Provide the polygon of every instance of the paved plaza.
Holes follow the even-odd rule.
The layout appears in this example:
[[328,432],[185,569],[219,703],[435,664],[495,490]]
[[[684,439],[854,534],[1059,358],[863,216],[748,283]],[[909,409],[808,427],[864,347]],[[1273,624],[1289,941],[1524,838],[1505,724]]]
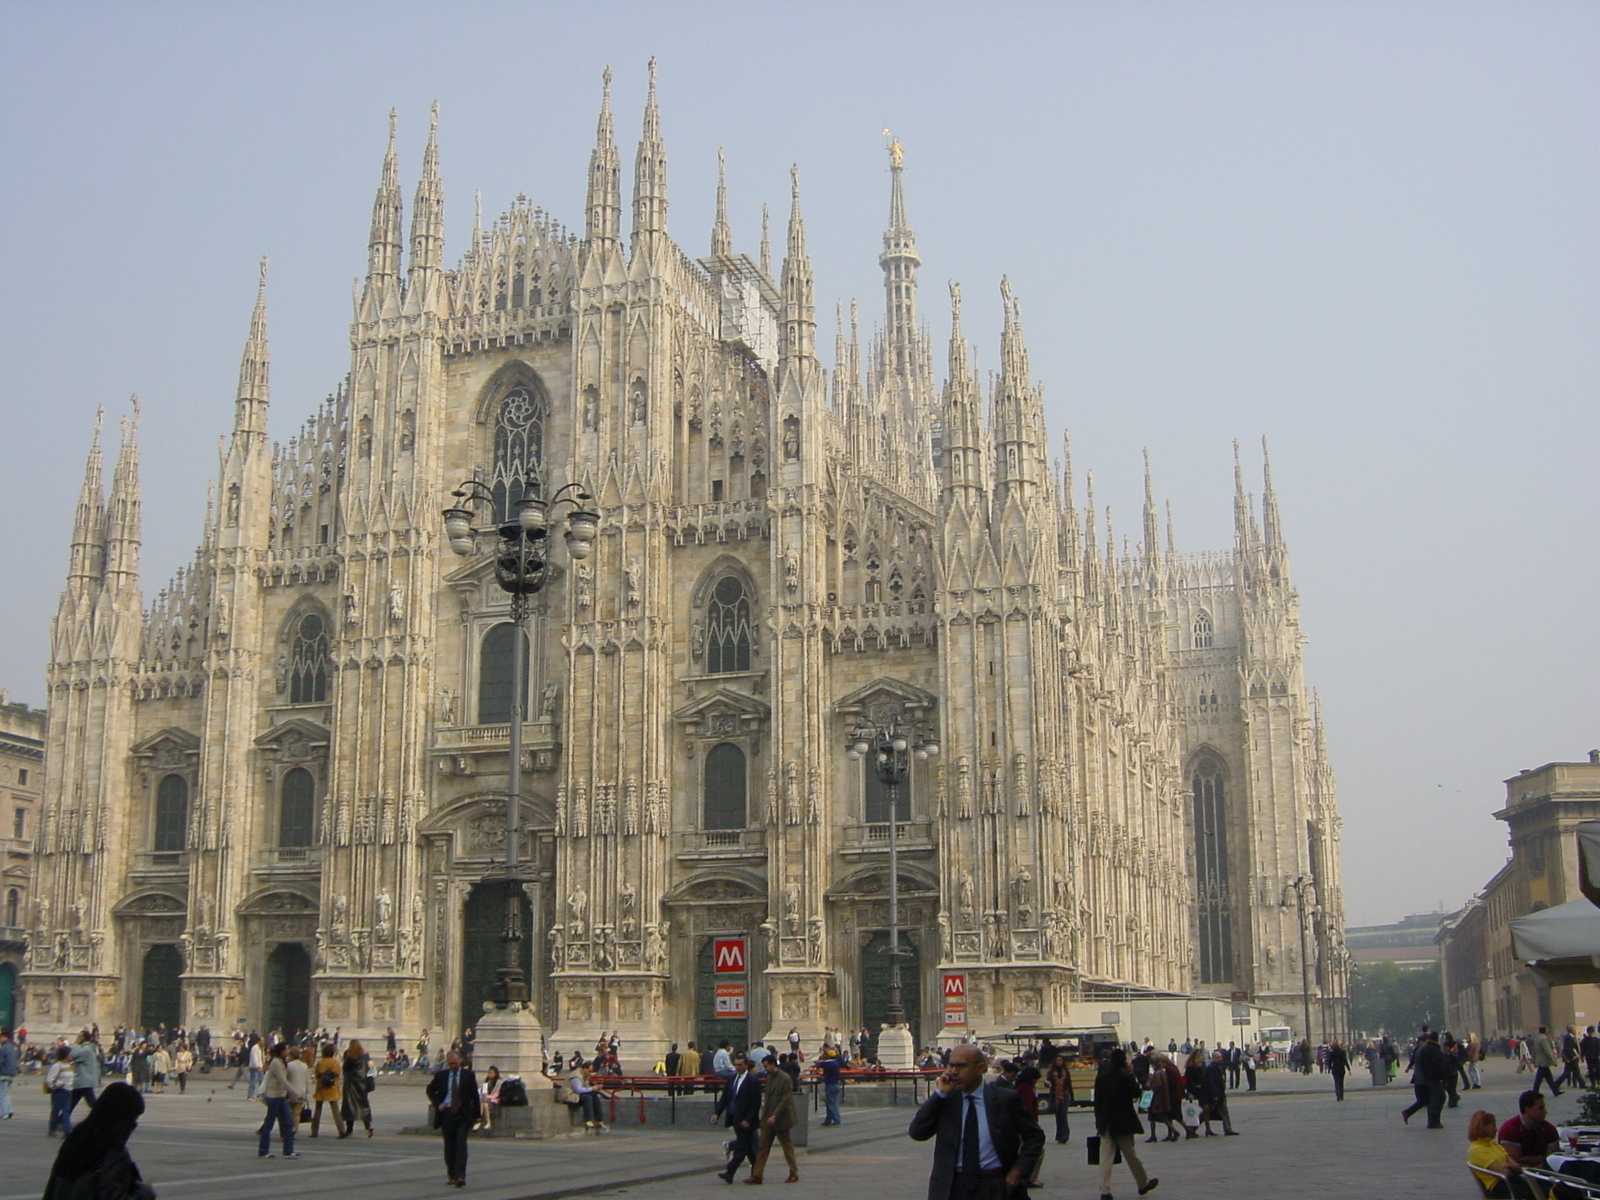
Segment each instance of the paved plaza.
[[[264,1110],[235,1090],[204,1077],[184,1095],[150,1096],[148,1111],[129,1147],[162,1200],[253,1200],[266,1194],[308,1200],[359,1195],[398,1200],[467,1193],[485,1200],[532,1200],[588,1193],[599,1196],[720,1196],[727,1187],[714,1177],[724,1133],[712,1127],[642,1128],[623,1119],[610,1134],[537,1141],[473,1141],[466,1193],[444,1188],[439,1144],[428,1137],[397,1135],[399,1127],[418,1123],[424,1107],[419,1086],[383,1085],[373,1094],[377,1137],[336,1141],[325,1124],[322,1139],[300,1138],[301,1160],[259,1160],[253,1132]],[[1357,1080],[1342,1104],[1334,1102],[1329,1077],[1262,1073],[1262,1093],[1234,1095],[1230,1106],[1243,1137],[1140,1146],[1148,1169],[1162,1180],[1156,1197],[1219,1200],[1352,1195],[1374,1200],[1471,1200],[1477,1193],[1464,1168],[1466,1116],[1478,1106],[1504,1117],[1515,1111],[1515,1095],[1530,1079],[1503,1062],[1489,1063],[1483,1091],[1463,1094],[1461,1109],[1445,1112],[1446,1131],[1426,1131],[1420,1115],[1407,1127],[1396,1115],[1411,1095],[1402,1084],[1376,1090]],[[782,1187],[784,1200],[870,1194],[872,1200],[923,1200],[931,1149],[904,1136],[911,1109],[847,1109],[841,1128],[811,1128],[811,1147],[801,1155],[801,1183],[785,1188],[780,1154],[765,1185]],[[21,1077],[13,1093],[17,1117],[0,1125],[0,1200],[38,1200],[59,1143],[45,1138],[46,1101],[34,1077]],[[1074,1117],[1071,1143],[1049,1146],[1038,1197],[1097,1198],[1098,1172],[1085,1164],[1082,1137],[1091,1128],[1087,1110]],[[1125,1168],[1119,1167],[1112,1187],[1119,1200],[1135,1195]],[[1563,1121],[1577,1103],[1572,1092],[1553,1102],[1552,1119]]]

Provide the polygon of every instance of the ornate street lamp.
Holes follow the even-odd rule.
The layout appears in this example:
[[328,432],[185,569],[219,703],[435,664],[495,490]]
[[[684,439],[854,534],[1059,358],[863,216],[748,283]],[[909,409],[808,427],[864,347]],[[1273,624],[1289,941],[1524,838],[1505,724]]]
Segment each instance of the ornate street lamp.
[[459,503],[444,510],[444,530],[451,550],[462,558],[478,553],[480,537],[495,536],[494,565],[497,584],[510,595],[510,618],[514,627],[512,667],[504,877],[508,893],[502,936],[504,959],[490,998],[502,1007],[528,1002],[530,992],[518,960],[518,945],[523,938],[520,907],[522,892],[518,830],[522,761],[522,737],[527,684],[525,623],[529,610],[529,598],[542,590],[548,578],[552,516],[566,506],[565,540],[570,558],[582,560],[590,555],[598,528],[598,514],[584,505],[594,499],[576,484],[564,485],[548,501],[530,491],[516,502],[513,517],[501,523],[480,528],[475,524],[477,504],[487,504],[492,514],[495,498],[489,486],[470,478],[451,493]]
[[899,946],[898,843],[898,789],[906,780],[912,754],[921,761],[936,756],[940,748],[936,736],[931,733],[917,734],[915,743],[894,723],[885,727],[859,726],[846,750],[847,756],[855,762],[870,757],[878,779],[886,787],[889,810],[889,902],[890,944],[884,952],[890,959],[889,999],[885,1014],[884,1027],[905,1025],[900,958],[910,956]]
[[[1308,1041],[1312,1037],[1309,968],[1306,937],[1307,916],[1316,914],[1319,910],[1316,905],[1316,886],[1312,878],[1306,875],[1300,875],[1286,885],[1282,899],[1282,905],[1288,906],[1290,890],[1294,892],[1298,916],[1300,951],[1300,967],[1305,1028],[1304,1035]],[[1308,908],[1308,891],[1310,895]]]

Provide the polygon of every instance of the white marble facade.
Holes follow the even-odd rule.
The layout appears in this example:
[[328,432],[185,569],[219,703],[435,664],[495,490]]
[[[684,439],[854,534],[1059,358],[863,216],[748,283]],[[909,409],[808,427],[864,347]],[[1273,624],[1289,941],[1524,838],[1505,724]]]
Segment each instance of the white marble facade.
[[734,249],[721,191],[709,255],[692,259],[667,233],[666,165],[652,71],[626,234],[609,97],[602,108],[581,237],[521,198],[446,269],[436,136],[430,134],[405,250],[394,138],[383,164],[347,380],[286,444],[268,441],[265,265],[217,485],[195,561],[150,599],[141,592],[136,412],[126,423],[109,498],[102,498],[98,431],[77,516],[67,585],[52,633],[48,770],[25,986],[31,1026],[42,1031],[163,1014],[217,1029],[304,1018],[351,1032],[457,1030],[477,1003],[501,902],[478,882],[504,852],[509,630],[487,556],[462,561],[443,548],[440,513],[458,480],[584,482],[603,517],[592,559],[558,558],[532,620],[523,815],[537,1012],[558,1048],[615,1028],[638,1053],[717,1030],[705,960],[716,937],[748,938],[747,1034],[877,1024],[865,979],[887,926],[886,806],[843,750],[859,722],[898,720],[938,734],[944,754],[912,771],[899,870],[919,1042],[938,1034],[940,971],[966,971],[971,1024],[984,1031],[1068,1020],[1068,1004],[1116,989],[1243,991],[1268,1004],[1298,1000],[1300,937],[1282,888],[1303,873],[1318,880],[1326,923],[1313,937],[1319,995],[1342,995],[1337,810],[1321,737],[1302,677],[1297,607],[1270,479],[1260,513],[1236,484],[1237,543],[1224,553],[1184,557],[1161,545],[1151,501],[1138,550],[1122,555],[1052,453],[1009,286],[998,373],[985,389],[961,333],[959,291],[942,384],[918,309],[916,248],[894,145],[883,324],[863,345],[854,306],[823,369],[797,177],[780,270]]

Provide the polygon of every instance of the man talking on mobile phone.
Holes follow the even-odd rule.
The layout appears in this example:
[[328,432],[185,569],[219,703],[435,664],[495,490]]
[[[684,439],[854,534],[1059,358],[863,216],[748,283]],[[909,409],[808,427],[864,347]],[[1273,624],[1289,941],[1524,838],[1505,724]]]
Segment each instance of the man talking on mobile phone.
[[919,1108],[909,1127],[912,1140],[936,1139],[927,1200],[1004,1200],[1030,1176],[1043,1147],[1044,1135],[1035,1118],[1028,1113],[1018,1092],[984,1081],[988,1060],[976,1046],[962,1043],[951,1050],[948,1069],[938,1077],[935,1090]]

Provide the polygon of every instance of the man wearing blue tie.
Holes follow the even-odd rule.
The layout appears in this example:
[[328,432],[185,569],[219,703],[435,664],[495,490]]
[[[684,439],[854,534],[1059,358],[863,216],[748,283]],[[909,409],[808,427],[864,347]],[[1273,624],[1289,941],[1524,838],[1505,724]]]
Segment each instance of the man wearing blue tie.
[[975,1045],[961,1044],[951,1050],[948,1069],[937,1079],[935,1090],[918,1110],[910,1125],[909,1136],[918,1142],[936,1138],[927,1200],[1003,1200],[1031,1176],[1044,1144],[1044,1134],[1015,1090],[984,1081],[987,1059]]
[[468,1154],[468,1133],[481,1117],[481,1104],[477,1081],[472,1069],[463,1067],[459,1053],[453,1049],[447,1054],[444,1068],[435,1074],[426,1089],[427,1098],[435,1107],[437,1124],[442,1134],[448,1185],[464,1188]]

